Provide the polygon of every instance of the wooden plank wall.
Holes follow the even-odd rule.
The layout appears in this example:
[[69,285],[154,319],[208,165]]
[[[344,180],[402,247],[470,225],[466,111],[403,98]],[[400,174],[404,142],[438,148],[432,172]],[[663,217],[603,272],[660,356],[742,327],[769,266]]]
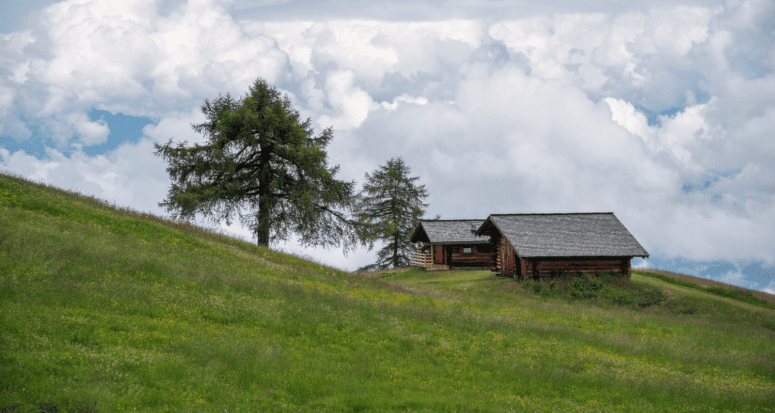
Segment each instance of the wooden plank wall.
[[517,275],[517,261],[516,255],[514,251],[508,243],[505,237],[503,240],[504,246],[502,249],[504,252],[504,267],[507,273],[511,276]]
[[[469,266],[488,267],[491,263],[491,254],[489,244],[485,244],[483,245],[458,245],[448,246],[446,247],[452,249],[450,265],[455,266]],[[472,248],[472,253],[463,253],[463,248]]]
[[526,267],[528,276],[537,277],[549,277],[553,271],[557,270],[579,275],[583,272],[594,274],[602,271],[613,272],[630,272],[630,258],[596,257],[580,257],[578,258],[563,257],[559,258],[528,259]]
[[495,263],[496,271],[500,271],[502,276],[507,276],[512,277],[517,275],[516,256],[514,252],[505,237],[499,236],[497,239],[495,247],[496,252],[495,257]]

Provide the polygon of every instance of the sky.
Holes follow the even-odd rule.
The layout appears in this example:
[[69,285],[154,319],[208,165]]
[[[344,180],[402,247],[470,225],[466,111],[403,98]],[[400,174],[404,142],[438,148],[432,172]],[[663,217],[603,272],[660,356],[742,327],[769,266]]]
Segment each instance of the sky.
[[[357,183],[392,157],[401,157],[429,191],[427,217],[484,219],[492,213],[613,212],[650,254],[650,259],[633,259],[633,265],[681,272],[775,293],[775,4],[771,1],[520,1],[454,0],[450,1],[152,0],[85,0],[0,2],[0,169],[137,210],[165,216],[159,205],[171,185],[163,160],[153,155],[153,144],[172,141],[205,142],[190,126],[202,122],[201,104],[222,94],[242,96],[259,76],[281,89],[317,131],[333,126],[334,138],[328,149],[329,163],[341,167],[339,178]],[[362,249],[344,255],[341,249],[303,248],[293,239],[271,246],[350,271],[374,261],[375,252]],[[254,239],[247,228],[200,223],[248,240]]]

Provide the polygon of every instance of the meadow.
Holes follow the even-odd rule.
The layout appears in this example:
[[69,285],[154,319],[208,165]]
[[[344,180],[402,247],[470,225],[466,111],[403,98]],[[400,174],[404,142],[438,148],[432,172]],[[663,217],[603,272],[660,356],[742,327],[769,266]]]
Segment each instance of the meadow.
[[658,291],[662,300],[650,303],[601,295],[582,297],[544,293],[529,283],[491,276],[488,271],[349,273],[194,227],[115,207],[90,198],[0,174],[0,412],[203,412],[326,411],[487,412],[612,411],[775,412],[775,309],[676,284],[636,271],[627,283],[636,291]]

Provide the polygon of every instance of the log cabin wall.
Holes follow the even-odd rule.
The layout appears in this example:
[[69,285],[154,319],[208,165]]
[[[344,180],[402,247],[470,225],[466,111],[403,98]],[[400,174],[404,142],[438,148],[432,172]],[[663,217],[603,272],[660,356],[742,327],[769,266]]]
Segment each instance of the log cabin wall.
[[506,238],[501,236],[498,241],[497,248],[496,267],[501,271],[501,275],[512,277],[516,275],[516,257],[515,253],[509,244]]
[[527,275],[536,278],[541,278],[550,276],[553,271],[564,271],[575,275],[579,275],[584,272],[594,274],[602,271],[611,272],[624,272],[630,275],[630,258],[612,257],[560,257],[556,258],[541,258],[527,259],[526,267]]
[[498,248],[497,256],[496,260],[497,264],[496,266],[498,271],[500,271],[502,275],[505,275],[506,270],[505,265],[505,254],[503,250],[503,243],[499,243]]
[[499,252],[500,250],[500,238],[502,238],[497,231],[493,231],[490,236],[490,242],[491,252],[490,259],[491,271],[495,272],[500,270]]
[[456,267],[475,267],[489,267],[491,264],[491,250],[489,242],[488,244],[472,244],[450,245],[445,246],[450,253],[449,260],[449,264]]
[[520,259],[518,260],[517,261],[517,270],[516,277],[518,277],[522,279],[528,276],[527,265],[529,260],[525,259]]
[[515,253],[506,240],[506,244],[503,249],[505,252],[505,267],[508,274],[513,277],[517,274],[517,261]]

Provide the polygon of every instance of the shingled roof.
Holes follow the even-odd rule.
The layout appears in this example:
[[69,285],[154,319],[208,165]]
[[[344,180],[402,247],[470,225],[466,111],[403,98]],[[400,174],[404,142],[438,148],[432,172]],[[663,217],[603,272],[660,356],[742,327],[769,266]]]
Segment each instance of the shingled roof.
[[472,231],[478,229],[485,220],[477,219],[479,220],[421,220],[411,238],[412,242],[422,241],[432,244],[480,244],[489,243],[489,237],[485,236],[475,236]]
[[476,235],[488,235],[494,226],[504,236],[520,258],[545,257],[573,257],[592,256],[649,257],[648,253],[616,217],[613,213],[570,213],[566,214],[491,214],[476,231]]

